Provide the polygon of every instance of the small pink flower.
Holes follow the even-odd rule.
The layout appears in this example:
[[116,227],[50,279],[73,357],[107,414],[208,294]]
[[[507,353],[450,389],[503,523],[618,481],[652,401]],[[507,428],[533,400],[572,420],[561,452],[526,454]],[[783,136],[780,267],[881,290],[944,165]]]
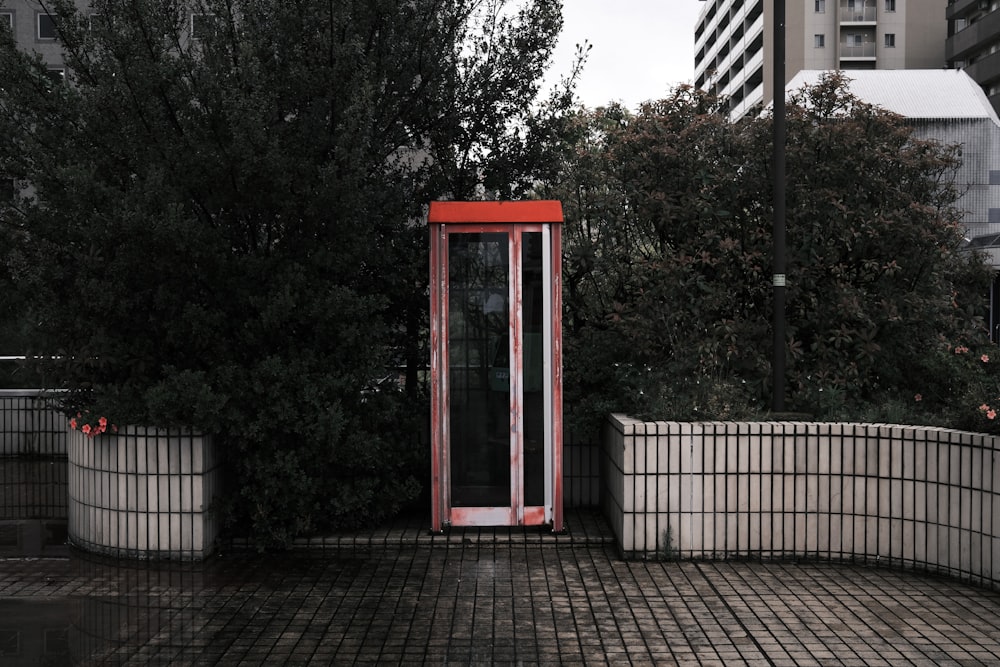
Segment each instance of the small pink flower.
[[78,426],[77,423],[76,418],[71,418],[69,421],[69,425],[72,429],[76,430]]
[[107,418],[102,416],[103,417],[100,417],[98,421],[99,425],[102,429],[106,429],[108,422]]
[[113,433],[118,433],[118,428],[116,425],[112,425],[111,428]]
[[84,434],[86,435],[90,435],[91,431],[92,430],[90,425],[88,424],[84,424],[81,429]]
[[990,409],[988,405],[984,403],[977,409],[982,412],[986,412]]
[[917,403],[918,402],[922,401],[922,394],[918,393],[916,395],[915,393],[914,399]]
[[987,354],[983,354],[980,358],[983,363],[988,363],[989,361],[990,360],[988,355]]
[[969,351],[969,348],[964,346],[956,346],[955,350],[954,350],[956,354],[961,354],[965,353]]
[[991,409],[986,413],[986,417],[991,420],[995,419],[997,414],[996,411]]

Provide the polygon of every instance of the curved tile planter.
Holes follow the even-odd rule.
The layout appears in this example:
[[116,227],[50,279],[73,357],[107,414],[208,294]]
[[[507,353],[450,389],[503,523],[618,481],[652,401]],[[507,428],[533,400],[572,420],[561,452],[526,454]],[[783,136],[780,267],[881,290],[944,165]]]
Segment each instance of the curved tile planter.
[[625,557],[662,558],[798,557],[866,561],[944,572],[998,589],[1000,583],[1000,437],[926,427],[832,423],[712,423],[642,422],[617,414],[607,422],[602,438],[603,508]]
[[67,436],[68,480],[68,534],[71,543],[85,550],[117,557],[198,560],[212,553],[220,524],[209,508],[220,487],[222,469],[212,437],[180,430],[168,430],[127,426],[115,434],[106,433],[90,439],[77,430],[69,430]]

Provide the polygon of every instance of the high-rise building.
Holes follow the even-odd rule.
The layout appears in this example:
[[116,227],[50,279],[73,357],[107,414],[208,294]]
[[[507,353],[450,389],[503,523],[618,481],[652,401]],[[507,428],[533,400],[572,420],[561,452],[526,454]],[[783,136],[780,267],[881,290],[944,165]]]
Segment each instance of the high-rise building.
[[1000,0],[949,0],[947,7],[947,27],[946,56],[948,67],[963,69],[982,87],[994,109],[1000,112]]
[[[37,53],[47,69],[49,76],[56,80],[63,80],[66,74],[62,45],[58,41],[55,16],[49,13],[44,6],[35,0],[0,0],[0,30],[10,30],[17,45],[25,51]],[[0,172],[0,199],[11,201],[17,196],[19,184],[7,174]],[[90,0],[78,0],[81,4]]]
[[[800,70],[931,69],[946,67],[945,46],[948,30],[943,0],[786,0],[785,16],[786,54],[785,73],[787,83]],[[733,117],[740,117],[757,104],[768,104],[773,96],[773,0],[702,0],[705,4],[695,30],[695,86],[729,98]]]

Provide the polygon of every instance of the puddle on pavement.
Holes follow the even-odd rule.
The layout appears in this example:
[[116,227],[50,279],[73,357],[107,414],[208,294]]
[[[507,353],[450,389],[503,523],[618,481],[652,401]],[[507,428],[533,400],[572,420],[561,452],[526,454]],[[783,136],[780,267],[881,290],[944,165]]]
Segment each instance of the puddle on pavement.
[[72,664],[68,638],[69,631],[78,615],[74,605],[65,600],[34,600],[0,599],[0,660],[6,665],[43,665]]
[[[23,577],[32,582],[14,596],[0,597],[0,665],[47,665],[118,664],[137,659],[137,647],[154,645],[160,657],[189,647],[194,640],[193,618],[196,612],[191,603],[204,588],[204,564],[143,563],[96,558],[73,550],[67,558],[51,559],[19,558],[0,563],[0,567],[47,573],[44,577]],[[43,589],[33,596],[30,586]]]
[[204,563],[147,563],[109,559],[80,552],[67,545],[66,460],[0,458],[0,567],[24,576],[14,576],[13,595],[0,595],[0,663],[6,667],[105,664],[124,662],[132,647],[155,643],[185,647],[194,637],[183,630],[190,627],[190,599],[204,588]]
[[0,459],[0,666],[9,667],[48,665],[186,664],[216,637],[220,605],[229,605],[224,612],[226,629],[243,628],[257,610],[246,600],[300,580],[313,581],[328,577],[352,583],[367,565],[365,557],[339,555],[333,568],[327,555],[309,553],[265,555],[238,551],[214,556],[203,562],[147,561],[106,558],[67,546],[65,461]]
[[[239,600],[250,595],[247,591],[266,591],[298,577],[315,578],[328,571],[329,560],[309,554],[272,556],[241,552],[227,553],[198,562],[120,560],[82,552],[67,545],[66,461],[0,458],[0,664],[4,667],[37,666],[147,664],[186,664],[215,636],[216,628],[206,626],[219,610],[213,605],[234,602],[237,609],[226,613],[232,627],[241,625],[252,612]],[[342,567],[351,569],[350,581],[364,566],[364,559],[337,558]]]

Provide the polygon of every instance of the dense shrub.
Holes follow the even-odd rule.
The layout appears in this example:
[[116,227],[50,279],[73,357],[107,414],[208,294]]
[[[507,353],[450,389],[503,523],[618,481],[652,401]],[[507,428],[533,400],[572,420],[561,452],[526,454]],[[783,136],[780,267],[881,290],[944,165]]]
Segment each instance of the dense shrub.
[[[69,70],[66,84],[52,80],[40,59],[18,51],[8,32],[0,30],[0,173],[17,178],[19,193],[0,203],[6,279],[28,308],[27,339],[59,386],[68,389],[67,410],[87,409],[119,423],[191,426],[217,434],[233,473],[229,513],[234,529],[254,535],[262,547],[282,545],[303,532],[378,520],[418,493],[413,458],[430,461],[413,416],[426,420],[427,410],[410,407],[420,396],[371,396],[370,384],[403,361],[415,380],[426,323],[427,237],[419,221],[429,199],[471,197],[480,187],[514,197],[543,170],[569,92],[538,103],[539,85],[562,21],[556,0],[533,0],[512,8],[506,0],[306,2],[198,0],[181,11],[174,2],[95,0],[81,13],[70,0],[55,0],[47,10],[54,14]],[[193,37],[189,11],[205,19]]]
[[[726,419],[765,415],[771,392],[771,120],[767,116],[730,123],[716,100],[683,86],[665,100],[645,105],[634,115],[614,106],[581,115],[576,156],[566,164],[563,183],[550,194],[566,200],[567,401],[590,427],[610,409],[668,419]],[[873,415],[872,406],[903,406],[909,419],[957,421],[973,370],[955,362],[955,347],[977,348],[985,342],[984,315],[989,274],[980,257],[963,250],[953,177],[958,161],[955,148],[917,139],[903,120],[851,97],[841,76],[831,76],[791,98],[787,120],[788,356],[786,406],[819,419]]]

